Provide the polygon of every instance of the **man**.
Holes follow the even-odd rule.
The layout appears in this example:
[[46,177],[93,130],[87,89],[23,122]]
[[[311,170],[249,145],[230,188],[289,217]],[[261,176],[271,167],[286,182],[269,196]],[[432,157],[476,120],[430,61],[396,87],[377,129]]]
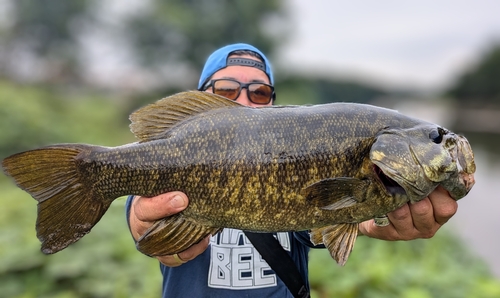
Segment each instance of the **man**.
[[[179,254],[156,257],[161,263],[161,271],[163,275],[163,297],[292,297],[285,285],[274,273],[241,231],[233,229],[224,229],[221,233],[213,237],[208,237]],[[275,96],[273,84],[274,82],[270,64],[264,54],[254,47],[246,44],[233,44],[219,49],[208,58],[199,80],[198,89],[218,94],[247,106],[260,107],[272,105]],[[457,204],[444,189],[438,188],[425,199],[415,204],[408,204],[388,214],[390,225],[383,227],[376,226],[372,220],[360,224],[360,233],[370,237],[386,240],[409,240],[419,238],[430,238],[457,211]],[[127,204],[127,214],[132,235],[136,240],[157,220],[179,212],[188,206],[189,201],[186,195],[180,192],[171,192],[153,198],[137,197],[129,197]],[[276,233],[276,238],[293,259],[307,285],[307,254],[311,245],[307,232]]]

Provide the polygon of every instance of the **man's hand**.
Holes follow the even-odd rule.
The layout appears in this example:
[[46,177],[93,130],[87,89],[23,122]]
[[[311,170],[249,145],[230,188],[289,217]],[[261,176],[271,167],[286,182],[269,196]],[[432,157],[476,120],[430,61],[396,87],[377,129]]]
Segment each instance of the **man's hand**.
[[362,234],[371,237],[384,240],[411,240],[419,238],[430,238],[434,236],[438,229],[450,219],[456,212],[458,208],[458,204],[449,194],[445,189],[440,186],[423,200],[414,204],[409,203],[388,214],[390,225],[383,227],[379,227],[375,225],[373,220],[371,220],[361,223],[359,229]]
[[[132,234],[135,240],[139,239],[142,234],[158,220],[180,212],[186,208],[188,204],[188,198],[183,192],[171,192],[150,198],[144,197],[135,197],[132,202],[129,220]],[[204,251],[208,247],[210,239],[210,234],[205,239],[185,250],[177,254],[177,257],[170,255],[156,257],[160,262],[169,267],[175,267],[193,259]]]

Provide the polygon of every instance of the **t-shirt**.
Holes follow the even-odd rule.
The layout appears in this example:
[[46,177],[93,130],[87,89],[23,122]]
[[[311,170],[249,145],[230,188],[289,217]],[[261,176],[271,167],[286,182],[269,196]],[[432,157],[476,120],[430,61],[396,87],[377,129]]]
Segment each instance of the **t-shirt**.
[[[226,228],[219,233],[212,237],[208,248],[196,258],[177,267],[167,267],[160,263],[160,269],[163,276],[162,297],[222,297],[226,298],[235,297],[293,297],[286,286],[265,261],[241,230]],[[309,290],[308,277],[308,250],[313,246],[310,241],[308,232],[281,232],[273,234],[286,251],[290,254]],[[127,199],[126,211],[128,221],[132,196]]]

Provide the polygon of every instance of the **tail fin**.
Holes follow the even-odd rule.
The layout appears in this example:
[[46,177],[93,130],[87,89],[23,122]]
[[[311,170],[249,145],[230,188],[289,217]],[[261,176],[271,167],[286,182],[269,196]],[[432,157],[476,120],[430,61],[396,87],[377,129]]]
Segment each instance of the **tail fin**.
[[86,235],[105,213],[112,201],[97,197],[89,184],[89,177],[83,177],[79,174],[78,165],[78,154],[89,152],[96,146],[77,144],[61,144],[19,153],[6,158],[2,161],[2,166],[6,174],[12,177],[20,188],[31,194],[34,199],[38,201],[38,214],[36,226],[37,236],[42,243],[42,252],[46,254],[56,253]]

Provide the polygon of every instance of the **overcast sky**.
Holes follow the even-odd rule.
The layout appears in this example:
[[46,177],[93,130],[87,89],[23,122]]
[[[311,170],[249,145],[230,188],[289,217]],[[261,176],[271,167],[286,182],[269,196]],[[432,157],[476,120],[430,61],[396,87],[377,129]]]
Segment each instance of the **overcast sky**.
[[282,55],[276,62],[279,66],[324,73],[334,73],[371,79],[391,85],[421,87],[438,89],[445,87],[468,65],[477,59],[495,40],[500,42],[500,1],[492,0],[429,0],[409,1],[387,0],[370,1],[354,0],[349,1],[315,0],[289,0],[290,12],[294,22],[292,29],[293,34],[281,50]]

